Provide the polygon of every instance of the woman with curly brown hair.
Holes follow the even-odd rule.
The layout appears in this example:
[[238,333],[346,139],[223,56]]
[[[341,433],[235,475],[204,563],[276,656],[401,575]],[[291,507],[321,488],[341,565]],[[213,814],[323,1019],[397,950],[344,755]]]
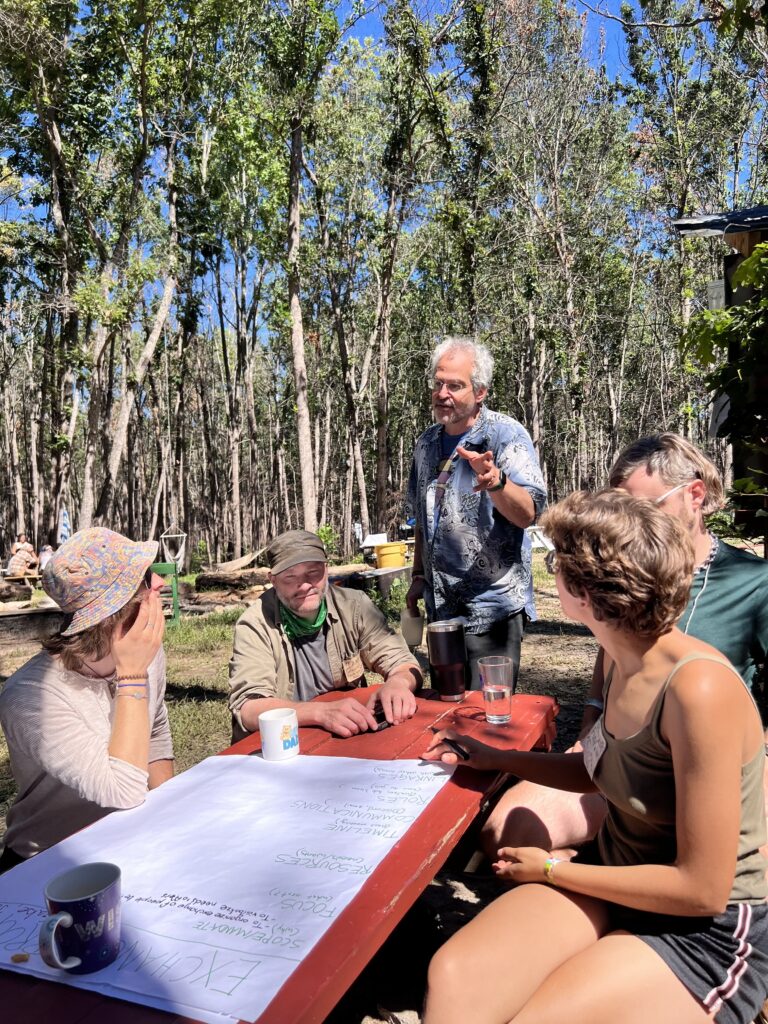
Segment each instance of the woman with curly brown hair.
[[466,748],[472,767],[507,771],[535,782],[577,792],[603,792],[609,811],[596,841],[572,861],[562,861],[535,847],[501,849],[495,869],[501,877],[521,884],[499,898],[439,950],[431,963],[424,1024],[514,1022],[518,1024],[648,1022],[743,1024],[753,1020],[768,992],[768,917],[764,860],[759,849],[765,841],[762,778],[765,755],[761,722],[752,698],[733,667],[713,648],[674,627],[687,602],[693,566],[692,544],[678,522],[649,503],[615,490],[597,494],[575,493],[548,511],[541,524],[556,546],[553,569],[563,611],[592,630],[605,652],[605,711],[584,741],[584,752],[560,755],[499,751],[452,732],[438,734],[425,757],[455,764],[457,756],[442,740],[450,737]]

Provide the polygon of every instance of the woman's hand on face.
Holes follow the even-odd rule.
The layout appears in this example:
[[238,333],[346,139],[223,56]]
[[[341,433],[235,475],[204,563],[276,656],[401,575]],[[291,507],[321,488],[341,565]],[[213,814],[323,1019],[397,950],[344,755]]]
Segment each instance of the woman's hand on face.
[[[441,761],[447,764],[453,764],[466,765],[479,770],[492,770],[495,766],[494,758],[498,752],[493,748],[467,735],[458,733],[450,729],[438,731],[434,736],[427,750],[421,755],[423,759],[431,761]],[[457,747],[470,756],[464,758],[457,752]]]
[[493,870],[498,877],[511,882],[546,882],[545,862],[552,854],[542,849],[531,847],[514,848],[506,847],[498,850],[499,861],[492,863]]
[[160,649],[164,633],[165,623],[160,596],[155,592],[149,592],[141,602],[136,618],[132,625],[123,632],[120,626],[112,641],[112,651],[118,676],[137,676],[146,675],[148,668]]

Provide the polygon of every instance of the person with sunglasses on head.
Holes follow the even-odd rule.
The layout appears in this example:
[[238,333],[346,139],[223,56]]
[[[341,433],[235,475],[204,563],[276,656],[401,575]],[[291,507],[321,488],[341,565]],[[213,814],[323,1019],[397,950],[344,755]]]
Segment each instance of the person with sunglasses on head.
[[511,657],[517,678],[525,619],[535,618],[531,569],[531,545],[525,529],[536,521],[546,503],[546,491],[535,448],[526,429],[511,417],[490,410],[484,405],[492,379],[493,359],[487,348],[470,338],[449,336],[433,351],[429,373],[434,423],[416,441],[408,489],[407,506],[416,523],[412,581],[406,600],[412,614],[418,614],[418,600],[424,600],[429,621],[463,618],[473,688],[480,688],[477,659],[491,654]]
[[[729,659],[750,689],[768,653],[768,561],[722,541],[708,529],[705,517],[723,504],[723,486],[715,465],[689,441],[671,432],[644,437],[629,445],[619,455],[609,473],[610,485],[653,502],[659,509],[679,521],[693,544],[695,566],[689,599],[679,624],[681,630],[714,646]],[[499,847],[514,845],[545,845],[566,855],[595,835],[607,811],[601,794],[573,794],[522,781],[504,793],[483,827],[482,844],[487,856],[494,861]],[[584,735],[599,717],[603,706],[603,651],[598,652],[580,735]]]
[[140,805],[148,791],[173,776],[173,750],[165,700],[164,618],[159,593],[164,581],[150,569],[157,556],[158,542],[137,543],[103,527],[78,532],[58,549],[43,570],[42,587],[64,612],[62,628],[43,644],[43,649],[7,680],[0,695],[0,720],[9,748],[11,769],[19,792],[8,813],[0,871],[5,871],[113,811]]
[[750,1024],[768,994],[768,920],[763,793],[764,741],[760,715],[748,689],[732,665],[714,647],[683,632],[695,558],[693,544],[681,521],[651,502],[616,489],[595,494],[576,492],[549,510],[541,522],[556,548],[553,571],[564,615],[586,626],[602,646],[605,677],[603,713],[583,739],[583,751],[563,754],[531,753],[499,749],[449,730],[437,734],[423,757],[456,764],[458,742],[470,768],[508,772],[547,785],[584,793],[602,792],[608,810],[596,840],[570,862],[537,845],[501,848],[494,868],[517,886],[499,897],[437,952],[430,966],[424,1024],[513,1022],[517,1024],[545,1024],[556,1021],[692,1024]]

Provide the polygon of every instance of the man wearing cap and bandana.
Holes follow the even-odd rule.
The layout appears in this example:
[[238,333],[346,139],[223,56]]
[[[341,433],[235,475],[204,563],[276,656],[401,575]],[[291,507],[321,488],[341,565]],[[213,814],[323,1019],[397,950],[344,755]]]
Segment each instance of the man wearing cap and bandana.
[[164,620],[159,594],[163,581],[151,571],[158,549],[157,542],[137,543],[107,529],[93,528],[76,533],[52,557],[42,572],[43,588],[65,613],[60,631],[43,644],[44,649],[8,679],[0,696],[0,721],[7,739],[12,771],[19,792],[9,811],[0,868],[1,873],[115,810],[133,807],[143,802],[147,791],[173,776],[173,751],[165,702],[165,662],[162,647]]
[[[233,715],[233,735],[236,740],[257,729],[259,715],[272,708],[287,707],[296,709],[299,725],[316,725],[343,737],[377,728],[372,708],[378,698],[388,721],[394,725],[412,716],[416,708],[414,692],[422,683],[421,670],[402,639],[390,630],[382,613],[363,592],[329,587],[326,552],[318,535],[297,529],[278,536],[266,550],[271,586],[240,619],[235,627],[233,655],[230,664],[230,709]],[[377,672],[385,680],[378,693],[365,705],[350,697],[331,702],[312,702],[312,698],[324,692],[365,685],[365,669]]]

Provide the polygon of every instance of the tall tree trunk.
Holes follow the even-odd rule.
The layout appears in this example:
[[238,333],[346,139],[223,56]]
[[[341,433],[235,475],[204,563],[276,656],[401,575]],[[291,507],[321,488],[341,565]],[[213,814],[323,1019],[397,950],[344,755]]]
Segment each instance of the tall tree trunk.
[[392,294],[395,264],[402,216],[397,216],[398,193],[393,185],[389,193],[384,233],[383,256],[380,278],[381,299],[378,326],[378,351],[379,373],[376,408],[376,521],[378,531],[386,530],[389,466],[389,382],[388,378],[391,332]]
[[162,295],[153,319],[151,328],[130,381],[126,381],[116,417],[106,477],[102,487],[95,518],[105,520],[110,513],[118,474],[125,454],[129,422],[135,403],[136,393],[143,383],[167,319],[176,288],[175,256],[177,241],[175,165],[175,139],[168,143],[166,155],[166,172],[167,190],[170,258],[171,270],[164,278]]
[[3,386],[3,409],[6,426],[6,454],[8,462],[10,479],[14,495],[15,513],[15,528],[13,533],[26,532],[23,484],[21,475],[15,413],[10,398],[7,386]]
[[349,457],[347,461],[347,466],[344,478],[345,483],[344,492],[341,541],[342,552],[345,558],[350,558],[352,551],[354,534],[353,529],[352,503],[353,491],[353,471],[352,448],[351,440],[348,444],[349,450]]
[[301,112],[295,112],[291,120],[287,262],[288,296],[291,327],[291,345],[296,402],[296,419],[302,500],[303,526],[314,533],[317,529],[317,504],[314,484],[315,476],[314,471],[303,322],[300,297],[301,285],[298,259],[301,238],[300,203],[300,184],[302,161],[303,129]]
[[229,509],[232,519],[233,558],[238,558],[242,555],[240,461],[240,445],[242,434],[238,396],[239,391],[241,332],[242,319],[240,315],[237,282],[235,288],[235,295],[237,314],[235,369],[233,374],[228,346],[222,279],[222,262],[218,258],[215,271],[217,304],[227,415],[227,434],[230,470]]
[[[91,372],[86,429],[85,452],[83,471],[82,493],[79,510],[78,525],[79,530],[90,528],[93,523],[95,503],[97,453],[101,451],[101,415],[103,383],[101,377],[102,361],[107,342],[107,329],[105,324],[98,324],[93,333],[93,343],[91,351]],[[102,277],[102,295],[105,302],[107,298],[109,268]]]
[[[326,259],[326,276],[329,289],[334,328],[338,344],[347,413],[347,422],[351,440],[354,470],[358,493],[360,519],[364,535],[370,534],[370,521],[367,490],[360,439],[359,410],[363,388],[356,388],[343,311],[341,293],[338,277],[332,268],[332,255],[325,193],[319,180],[311,168],[305,164],[305,168],[315,189],[322,248]],[[377,318],[380,311],[380,302],[377,308]]]
[[321,524],[328,522],[328,500],[329,496],[328,477],[331,443],[331,431],[332,409],[331,391],[328,387],[326,394],[322,454],[322,458],[317,460],[321,467],[318,493],[322,495],[322,505],[320,519]]

